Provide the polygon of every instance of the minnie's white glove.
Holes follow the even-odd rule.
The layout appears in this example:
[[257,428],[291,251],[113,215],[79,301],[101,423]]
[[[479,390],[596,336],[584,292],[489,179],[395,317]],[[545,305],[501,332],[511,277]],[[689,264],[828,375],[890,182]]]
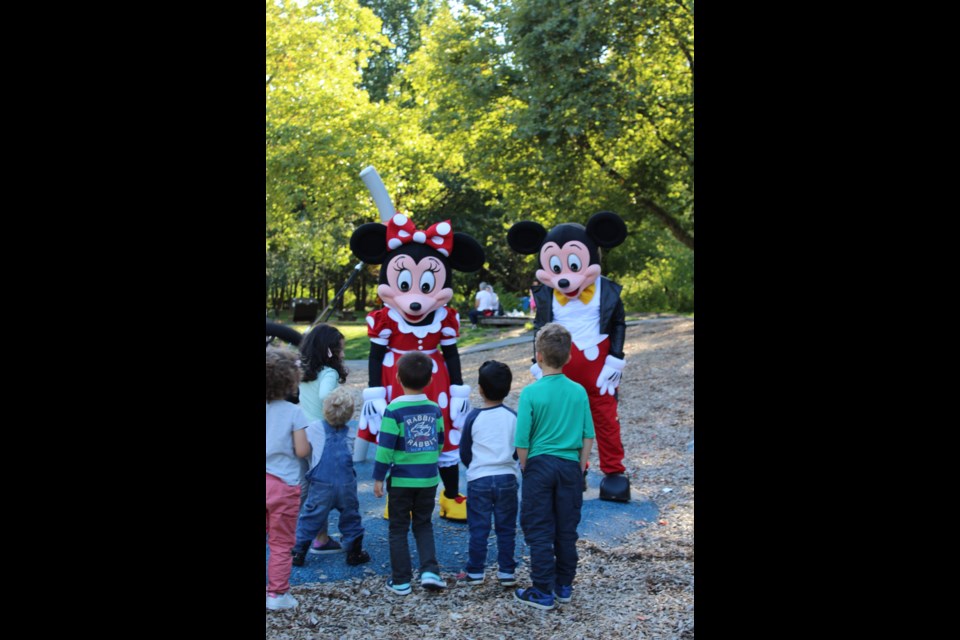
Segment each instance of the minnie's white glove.
[[374,387],[365,389],[362,393],[362,398],[364,402],[362,406],[358,423],[358,429],[367,428],[371,434],[375,435],[379,432],[383,414],[386,408],[387,404],[385,400],[386,396],[386,387]]
[[470,389],[469,385],[458,385],[452,384],[450,387],[450,415],[453,423],[452,427],[461,428],[465,425],[465,420],[471,409],[469,401]]
[[608,394],[613,396],[620,382],[623,369],[625,365],[625,360],[609,355],[606,358],[605,363],[596,383],[600,395]]
[[534,363],[529,370],[531,374],[535,380],[539,380],[542,376],[542,369],[538,363]]

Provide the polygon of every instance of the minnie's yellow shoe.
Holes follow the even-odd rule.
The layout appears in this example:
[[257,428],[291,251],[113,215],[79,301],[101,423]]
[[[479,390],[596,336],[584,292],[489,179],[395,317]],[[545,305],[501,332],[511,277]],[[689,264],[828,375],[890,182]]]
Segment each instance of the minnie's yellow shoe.
[[439,515],[446,519],[456,521],[467,521],[466,497],[459,493],[455,499],[448,499],[441,490],[439,497],[440,510]]
[[389,520],[388,509],[388,504],[389,496],[386,496],[385,501],[385,506],[383,514],[383,519]]

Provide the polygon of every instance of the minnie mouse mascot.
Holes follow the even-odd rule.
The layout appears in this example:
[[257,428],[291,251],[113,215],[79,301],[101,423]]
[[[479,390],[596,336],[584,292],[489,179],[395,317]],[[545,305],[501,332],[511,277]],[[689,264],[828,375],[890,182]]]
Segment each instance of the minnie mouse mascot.
[[459,494],[459,453],[460,431],[470,410],[470,386],[463,384],[457,343],[460,324],[458,312],[447,304],[452,298],[453,269],[472,273],[482,267],[486,255],[478,242],[466,234],[453,231],[450,220],[436,223],[420,231],[408,217],[395,211],[374,169],[368,166],[361,174],[371,191],[385,224],[373,223],[363,224],[354,231],[350,241],[351,250],[363,262],[381,265],[377,292],[385,306],[368,314],[366,318],[371,345],[369,356],[369,386],[364,392],[357,438],[375,443],[386,404],[404,392],[396,378],[397,363],[401,355],[410,351],[421,351],[433,360],[433,378],[424,393],[442,409],[446,433],[438,465],[444,490],[440,495],[440,516],[453,520],[466,520],[466,498]]
[[[586,226],[573,223],[560,224],[549,231],[536,222],[525,221],[515,224],[508,232],[508,245],[520,254],[539,254],[540,268],[535,275],[543,285],[532,290],[536,304],[535,333],[548,322],[558,322],[569,330],[573,337],[572,359],[562,370],[565,375],[583,386],[587,392],[594,424],[601,471],[605,474],[600,485],[600,499],[626,502],[630,500],[630,485],[622,462],[624,455],[617,412],[616,392],[624,365],[625,312],[620,296],[621,286],[602,276],[598,247],[611,248],[622,244],[627,236],[626,225],[618,215],[610,212],[600,212],[591,217]],[[538,380],[542,373],[535,360],[530,372]]]

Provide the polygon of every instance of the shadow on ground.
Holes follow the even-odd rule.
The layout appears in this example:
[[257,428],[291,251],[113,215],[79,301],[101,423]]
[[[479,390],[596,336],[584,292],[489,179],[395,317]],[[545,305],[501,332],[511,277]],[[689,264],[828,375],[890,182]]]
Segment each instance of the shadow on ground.
[[[319,555],[309,554],[304,567],[292,567],[291,585],[321,582],[329,582],[376,574],[389,576],[388,521],[383,518],[385,499],[374,498],[372,474],[376,445],[370,445],[366,461],[356,464],[361,517],[365,528],[364,547],[372,557],[369,563],[353,567],[346,565],[344,553]],[[598,470],[588,473],[588,489],[585,494],[579,531],[580,538],[606,546],[618,546],[628,534],[658,519],[658,508],[645,496],[634,495],[631,503],[616,503],[599,500],[599,483],[602,475]],[[467,523],[452,522],[438,517],[439,508],[434,511],[434,533],[441,572],[447,574],[460,572],[465,564],[469,540]],[[529,553],[518,523],[516,555],[521,566],[528,561]],[[487,562],[488,567],[496,565],[496,537],[490,532]],[[335,511],[330,517],[329,530],[332,536],[339,539],[338,515]],[[411,533],[408,537],[415,573],[418,566],[416,547]],[[460,482],[461,492],[467,496],[465,471],[461,465]]]

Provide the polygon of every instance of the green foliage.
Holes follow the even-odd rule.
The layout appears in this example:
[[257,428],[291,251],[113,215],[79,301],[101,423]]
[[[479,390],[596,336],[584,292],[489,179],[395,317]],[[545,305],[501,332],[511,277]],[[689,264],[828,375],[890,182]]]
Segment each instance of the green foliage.
[[624,287],[621,295],[626,311],[631,312],[664,312],[668,311],[689,312],[694,311],[694,257],[692,251],[672,241],[656,245],[659,253],[645,257],[643,270],[638,273],[621,276],[617,281]]
[[[455,277],[455,296],[470,303],[461,308],[464,318],[480,280],[493,282],[499,295],[526,292],[536,268],[535,257],[518,256],[505,243],[506,232],[515,221],[530,219],[549,227],[567,221],[585,223],[591,214],[607,208],[625,217],[630,234],[628,242],[604,255],[603,271],[629,287],[630,300],[644,309],[693,307],[692,254],[694,231],[693,2],[689,0],[471,0],[465,3],[434,0],[268,0],[266,7],[266,269],[268,293],[274,305],[285,296],[337,291],[355,262],[347,242],[358,224],[379,219],[358,171],[370,163],[378,169],[397,208],[411,215],[418,228],[449,217],[455,229],[473,235],[488,253],[483,270]],[[370,307],[376,268],[370,268],[346,300],[364,297]]]
[[522,307],[518,295],[510,291],[496,291],[500,304],[506,314],[514,310],[518,310],[522,311]]

